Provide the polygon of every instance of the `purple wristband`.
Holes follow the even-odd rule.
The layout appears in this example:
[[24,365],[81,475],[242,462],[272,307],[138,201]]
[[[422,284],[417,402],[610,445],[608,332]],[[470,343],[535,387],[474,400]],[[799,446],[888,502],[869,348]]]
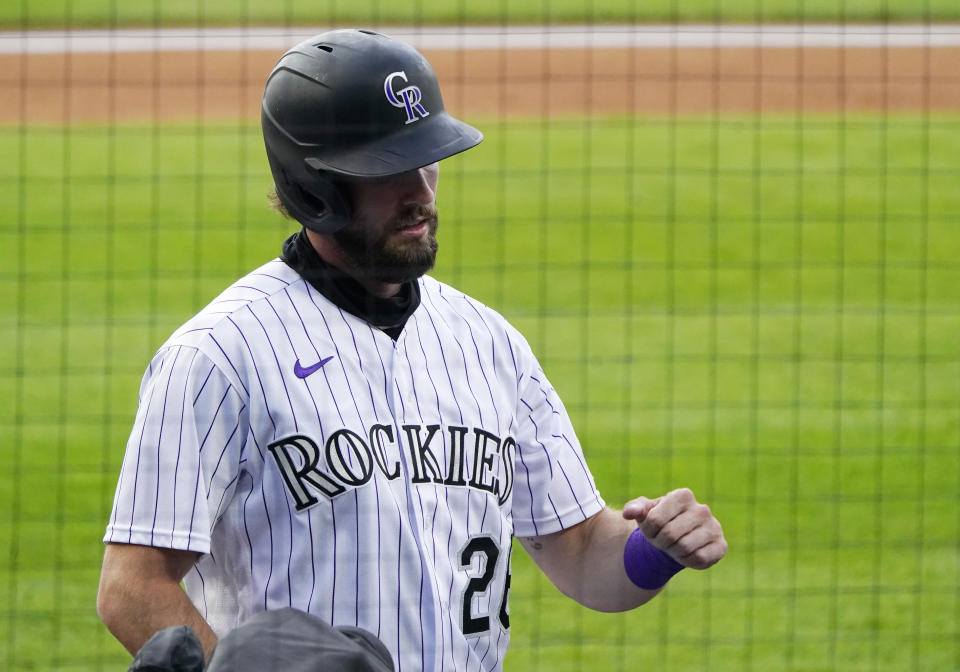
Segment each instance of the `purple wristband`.
[[665,585],[673,575],[685,567],[677,562],[665,552],[655,547],[637,527],[628,538],[624,551],[624,565],[627,576],[634,584],[643,589],[650,590],[658,589]]

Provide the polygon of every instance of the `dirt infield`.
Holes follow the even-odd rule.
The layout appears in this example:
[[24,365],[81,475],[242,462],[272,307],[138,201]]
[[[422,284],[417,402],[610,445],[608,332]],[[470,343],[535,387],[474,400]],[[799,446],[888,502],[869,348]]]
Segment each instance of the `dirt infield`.
[[[439,74],[448,109],[464,116],[547,116],[589,113],[642,114],[783,111],[960,110],[960,47],[926,48],[807,48],[707,48],[527,49],[424,52]],[[274,51],[171,51],[163,52],[30,54],[0,54],[0,123],[193,120],[256,120],[264,80],[279,55]]]

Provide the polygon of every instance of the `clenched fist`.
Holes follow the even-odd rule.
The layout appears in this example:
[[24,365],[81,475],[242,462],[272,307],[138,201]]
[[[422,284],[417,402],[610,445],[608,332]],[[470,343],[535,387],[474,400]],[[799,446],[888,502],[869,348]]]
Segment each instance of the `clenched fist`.
[[680,488],[655,499],[639,497],[628,502],[623,508],[622,515],[626,519],[635,521],[643,535],[657,548],[665,552],[682,565],[696,569],[705,569],[713,565],[723,558],[728,548],[721,526],[707,505],[698,503],[691,489]]

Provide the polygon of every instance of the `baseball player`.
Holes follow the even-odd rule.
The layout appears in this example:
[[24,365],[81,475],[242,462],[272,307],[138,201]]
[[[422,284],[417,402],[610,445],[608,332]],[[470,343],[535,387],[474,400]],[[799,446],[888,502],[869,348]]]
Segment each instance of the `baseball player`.
[[107,531],[97,611],[111,631],[133,653],[159,629],[186,623],[197,633],[208,656],[220,638],[259,612],[291,607],[320,617],[332,625],[364,628],[385,642],[398,670],[500,670],[510,637],[510,557],[515,537],[559,590],[588,607],[605,611],[628,610],[649,601],[682,567],[707,568],[726,554],[726,543],[718,520],[687,489],[629,501],[620,512],[604,506],[566,412],[523,336],[489,307],[426,275],[436,256],[438,161],[479,144],[482,133],[445,112],[436,77],[425,58],[407,45],[371,31],[345,30],[320,34],[286,52],[269,76],[262,101],[262,126],[279,208],[304,226],[284,243],[281,255],[236,282],[172,335],[151,360],[142,382],[137,417],[128,442]]

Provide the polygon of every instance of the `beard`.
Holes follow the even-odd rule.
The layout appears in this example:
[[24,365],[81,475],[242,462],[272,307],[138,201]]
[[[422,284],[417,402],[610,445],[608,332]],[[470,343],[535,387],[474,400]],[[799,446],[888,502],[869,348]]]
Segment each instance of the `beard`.
[[[402,283],[419,278],[434,267],[438,246],[435,235],[438,227],[438,217],[436,207],[432,205],[412,205],[395,218],[380,226],[361,220],[354,220],[347,226],[333,234],[333,238],[350,258],[356,270],[364,277],[383,283]],[[423,218],[429,229],[423,237],[408,237],[398,233],[402,229],[416,224]]]

